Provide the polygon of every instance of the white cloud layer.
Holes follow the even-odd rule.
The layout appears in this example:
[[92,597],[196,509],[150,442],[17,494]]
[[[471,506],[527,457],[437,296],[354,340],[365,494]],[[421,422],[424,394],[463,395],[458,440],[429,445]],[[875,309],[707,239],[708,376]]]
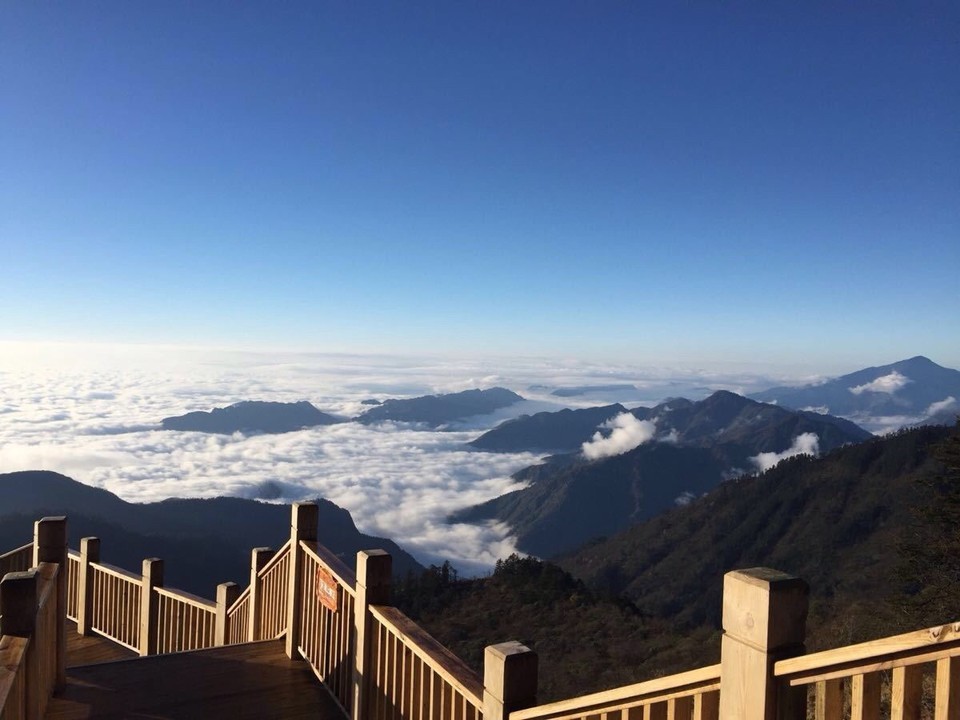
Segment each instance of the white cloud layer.
[[953,396],[949,396],[943,400],[932,403],[928,408],[925,413],[927,417],[955,408],[959,409],[956,398]]
[[783,460],[799,455],[819,455],[819,439],[817,433],[807,432],[796,437],[791,447],[781,453],[771,452],[761,453],[749,459],[760,473],[773,467]]
[[593,460],[618,455],[629,451],[650,440],[654,437],[656,429],[655,422],[646,420],[642,421],[629,413],[622,413],[601,424],[599,428],[612,430],[606,437],[599,429],[589,441],[582,444],[582,453],[588,459]]
[[892,394],[899,390],[912,381],[898,371],[895,370],[887,375],[879,377],[872,381],[855,387],[848,388],[851,393],[855,395],[859,395],[865,392],[874,392]]
[[[650,369],[611,364],[524,359],[509,361],[222,351],[195,348],[0,343],[0,472],[33,469],[55,470],[134,502],[156,501],[172,497],[257,496],[284,503],[322,495],[349,510],[361,531],[393,538],[422,562],[452,561],[465,572],[483,572],[515,548],[507,526],[446,524],[448,513],[521,487],[509,476],[541,458],[529,453],[500,454],[469,451],[464,444],[504,419],[525,413],[596,404],[589,395],[562,399],[549,394],[554,387],[629,383],[649,396],[642,404],[654,404],[668,396],[704,397],[711,388],[758,389],[775,383],[773,378],[748,374]],[[529,400],[489,416],[470,419],[443,433],[390,424],[373,427],[351,424],[314,428],[288,434],[247,437],[161,431],[161,418],[246,400],[309,401],[324,411],[350,418],[365,409],[363,399],[412,396],[496,385],[508,386]],[[641,442],[652,430],[625,419],[610,427],[616,437],[597,446],[612,452]]]

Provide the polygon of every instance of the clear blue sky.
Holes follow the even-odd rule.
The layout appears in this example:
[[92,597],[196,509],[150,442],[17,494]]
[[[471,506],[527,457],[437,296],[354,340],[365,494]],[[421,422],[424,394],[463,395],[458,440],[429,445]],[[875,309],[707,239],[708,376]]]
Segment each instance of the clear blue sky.
[[944,3],[614,2],[42,2],[11,0],[0,5],[0,339],[210,343],[344,350],[515,353],[649,360],[886,362],[919,353],[960,366],[960,4]]

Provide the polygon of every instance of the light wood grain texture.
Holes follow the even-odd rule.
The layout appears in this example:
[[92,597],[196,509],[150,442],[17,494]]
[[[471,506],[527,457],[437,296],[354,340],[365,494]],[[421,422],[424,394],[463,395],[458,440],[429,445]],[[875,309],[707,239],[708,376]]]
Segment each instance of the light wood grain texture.
[[960,657],[941,658],[937,663],[935,699],[935,720],[960,720]]
[[877,720],[880,716],[880,698],[881,688],[880,675],[876,673],[854,675],[851,679],[851,720]]
[[316,504],[308,503],[294,503],[291,508],[290,555],[287,579],[286,625],[285,647],[289,659],[300,659],[297,649],[297,640],[300,636],[301,611],[300,604],[302,598],[301,587],[304,581],[300,559],[302,552],[300,541],[315,541],[317,536],[318,508]]
[[920,720],[922,685],[922,668],[918,666],[907,666],[894,669],[891,696],[891,720]]

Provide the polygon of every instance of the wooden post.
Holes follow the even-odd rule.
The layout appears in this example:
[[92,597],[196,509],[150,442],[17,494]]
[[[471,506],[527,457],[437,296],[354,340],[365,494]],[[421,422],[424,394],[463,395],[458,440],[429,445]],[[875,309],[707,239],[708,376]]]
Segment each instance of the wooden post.
[[38,609],[38,586],[39,574],[37,567],[23,572],[7,573],[0,581],[0,636],[7,635],[21,637],[31,637],[35,631]]
[[59,570],[57,575],[56,602],[57,631],[56,636],[56,673],[55,688],[60,689],[66,685],[66,627],[68,558],[66,516],[44,517],[34,524],[34,567],[38,566],[41,562],[55,563],[59,565]]
[[157,654],[157,628],[159,604],[159,598],[154,589],[163,586],[164,565],[162,560],[158,558],[143,559],[140,607],[139,652],[141,656]]
[[778,660],[803,654],[809,589],[803,580],[766,567],[728,572],[724,578],[723,607],[723,634],[721,649],[721,682],[719,715],[721,720],[804,720],[805,704],[800,696],[805,694],[805,688],[789,688],[778,682],[773,673],[774,663]]
[[366,710],[374,685],[372,655],[372,617],[369,611],[369,605],[385,605],[390,603],[392,572],[392,557],[383,550],[358,551],[354,608],[355,644],[355,664],[353,670],[353,687],[352,720],[364,720],[371,715]]
[[[6,574],[0,581],[0,636],[8,635],[23,638],[30,638],[35,634],[38,610],[38,592],[39,570],[35,567],[27,571]],[[23,683],[25,712],[23,716],[26,720],[39,720],[39,713],[44,701],[43,692],[39,682],[42,657],[48,650],[41,647],[34,647],[32,641],[27,647],[27,651],[21,671],[24,675]]]
[[230,627],[229,618],[227,613],[230,607],[236,600],[239,596],[240,592],[239,586],[233,582],[228,582],[217,585],[216,606],[215,633],[214,646],[223,646],[229,644],[229,633]]
[[535,706],[538,686],[538,657],[536,653],[520,643],[515,641],[486,646],[484,656],[484,673],[483,716],[484,720],[508,720],[510,712]]
[[100,539],[95,537],[85,537],[80,540],[80,562],[78,578],[77,633],[83,636],[90,636],[93,618],[93,569],[91,564],[100,562]]
[[260,547],[253,549],[251,554],[249,607],[248,618],[249,623],[247,639],[252,642],[259,639],[262,617],[262,599],[261,594],[262,580],[258,574],[274,554],[271,548]]
[[311,503],[294,503],[291,508],[291,525],[290,562],[288,578],[287,617],[287,629],[285,641],[285,651],[288,658],[299,659],[298,647],[301,623],[301,592],[303,584],[300,541],[315,541],[317,537],[318,515],[318,505]]

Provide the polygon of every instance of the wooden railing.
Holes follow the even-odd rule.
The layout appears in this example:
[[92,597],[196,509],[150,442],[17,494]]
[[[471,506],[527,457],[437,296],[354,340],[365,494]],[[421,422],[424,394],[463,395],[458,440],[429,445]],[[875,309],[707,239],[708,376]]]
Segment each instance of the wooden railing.
[[25,545],[0,555],[0,580],[6,574],[12,572],[22,572],[30,569],[33,564],[33,542]]
[[77,618],[79,591],[80,557],[80,553],[72,550],[68,550],[67,565],[67,618],[76,622]]
[[775,675],[789,687],[810,688],[807,712],[818,720],[839,720],[846,717],[856,720],[881,717],[904,718],[920,718],[925,708],[932,708],[935,720],[960,719],[960,622],[944,625],[781,661],[775,664]]
[[229,624],[226,644],[236,644],[246,642],[252,639],[250,630],[251,600],[250,588],[245,589],[227,611]]
[[12,720],[29,717],[42,717],[57,682],[57,656],[58,618],[57,581],[59,568],[56,564],[41,563],[37,568],[9,575],[2,581],[2,627],[0,631],[0,653],[3,657],[4,674],[0,675],[0,718]]
[[[64,624],[66,612],[66,518],[43,518],[35,524],[35,540],[29,556],[38,563],[31,569],[9,571],[9,564],[0,582],[0,720],[41,719],[54,690],[65,683],[65,644]],[[25,548],[18,548],[16,561],[9,561],[11,553],[6,554],[9,562],[21,562],[27,555]]]
[[209,601],[179,590],[157,587],[153,591],[158,596],[156,653],[164,653],[186,651],[214,647],[216,615],[217,609],[216,603]]
[[[315,673],[346,712],[350,712],[353,700],[353,672],[355,664],[355,574],[322,545],[299,541],[302,584],[300,590],[300,620],[297,650],[308,662]],[[326,605],[320,598],[325,591],[328,601]]]
[[483,684],[480,678],[463,662],[395,608],[387,606],[371,606],[370,610],[374,619],[373,650],[371,660],[376,680],[368,706],[368,716],[372,720],[386,720],[397,717],[406,718],[422,717],[432,720],[451,718],[466,720],[481,720],[483,708]]
[[140,630],[140,618],[142,599],[142,577],[125,570],[105,563],[90,563],[93,600],[89,627],[94,632],[138,653],[141,645]]
[[719,716],[719,701],[721,668],[720,664],[661,678],[511,713],[510,720],[585,720],[602,717],[608,720],[632,720],[636,718],[683,718],[687,720],[716,720]]
[[256,614],[258,615],[257,631],[252,640],[279,638],[286,630],[288,625],[288,601],[290,565],[290,545],[288,541],[263,568],[259,574],[259,600]]
[[63,617],[75,612],[79,631],[99,633],[143,654],[190,650],[257,639],[283,637],[288,657],[303,658],[352,720],[769,720],[960,720],[960,622],[804,656],[808,587],[799,579],[764,568],[729,572],[724,578],[721,664],[544,705],[536,705],[537,654],[515,641],[486,648],[483,680],[389,602],[392,561],[384,551],[358,552],[356,573],[316,541],[317,507],[298,503],[292,509],[291,538],[276,553],[260,547],[251,556],[250,586],[242,592],[232,582],[219,585],[215,602],[163,587],[163,561],[146,559],[139,575],[100,562],[97,538],[83,538],[80,553],[66,553],[64,518],[38,522],[36,547],[25,546],[2,556],[8,567],[35,556],[43,563],[36,569],[7,576],[0,588],[0,720],[34,716],[63,676]]

